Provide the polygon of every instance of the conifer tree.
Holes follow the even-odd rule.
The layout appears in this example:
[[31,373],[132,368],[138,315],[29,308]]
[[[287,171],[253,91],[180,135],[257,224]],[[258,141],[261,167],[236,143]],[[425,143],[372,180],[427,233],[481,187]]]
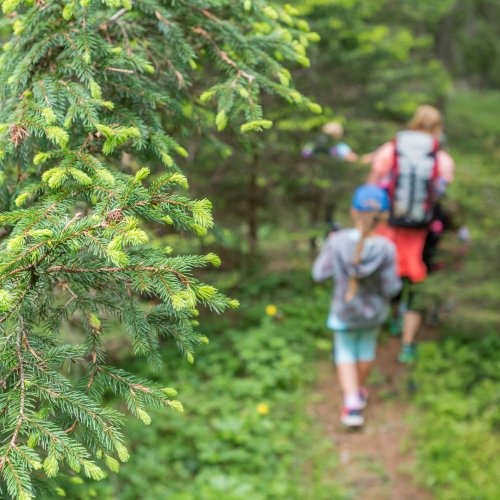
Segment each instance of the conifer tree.
[[[188,183],[175,162],[187,153],[181,144],[193,134],[218,145],[210,127],[214,120],[219,130],[229,127],[240,139],[273,125],[264,119],[258,97],[262,89],[317,112],[321,109],[290,86],[289,74],[279,61],[290,60],[309,65],[300,39],[314,38],[305,22],[293,19],[294,11],[289,5],[278,11],[261,0],[106,0],[102,3],[96,0],[4,0],[2,27],[11,26],[13,33],[0,58],[0,166],[1,186],[0,301],[0,417],[3,427],[0,455],[1,498],[29,499],[56,489],[58,472],[81,472],[98,481],[104,474],[94,460],[103,458],[113,472],[129,457],[121,430],[124,418],[101,403],[106,390],[122,395],[131,413],[148,425],[147,405],[183,410],[175,391],[107,365],[103,339],[108,318],[115,317],[125,325],[137,354],[145,356],[155,369],[161,369],[160,338],[172,339],[189,362],[193,362],[193,348],[209,341],[193,331],[193,318],[200,303],[217,312],[239,304],[191,276],[193,269],[221,262],[216,255],[174,256],[171,249],[148,247],[148,231],[164,223],[202,235],[212,226],[211,205],[207,199],[189,200],[178,188]],[[87,332],[84,343],[74,345],[61,341],[59,334],[66,320],[77,318]],[[59,368],[77,363],[85,367],[86,375],[74,386]],[[132,176],[120,169],[120,159],[125,152],[142,167]],[[159,297],[160,304],[149,307],[144,298]]]

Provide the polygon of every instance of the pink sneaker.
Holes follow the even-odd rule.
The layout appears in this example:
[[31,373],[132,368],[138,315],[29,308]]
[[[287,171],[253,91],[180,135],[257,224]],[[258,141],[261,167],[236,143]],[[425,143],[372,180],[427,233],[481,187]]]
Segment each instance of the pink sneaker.
[[350,410],[344,407],[342,407],[340,419],[343,424],[348,427],[361,427],[364,423],[364,418],[361,414],[361,410]]

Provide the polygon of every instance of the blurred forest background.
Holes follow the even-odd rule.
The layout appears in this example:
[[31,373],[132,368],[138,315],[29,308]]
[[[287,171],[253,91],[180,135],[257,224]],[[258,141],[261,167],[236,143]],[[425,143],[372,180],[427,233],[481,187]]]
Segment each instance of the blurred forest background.
[[[346,132],[344,139],[358,154],[371,152],[402,128],[418,105],[430,102],[444,111],[449,151],[457,163],[456,181],[450,186],[444,203],[458,225],[467,224],[472,234],[472,247],[461,270],[451,267],[431,277],[426,285],[430,311],[440,301],[452,311],[441,321],[439,341],[424,344],[414,374],[419,390],[411,401],[418,418],[411,446],[417,458],[415,476],[439,499],[498,499],[500,407],[499,331],[500,267],[500,173],[498,167],[500,159],[500,4],[494,0],[296,0],[292,5],[322,39],[313,44],[304,36],[299,42],[308,46],[311,68],[296,67],[292,72],[297,89],[316,100],[325,110],[320,116],[307,113],[267,96],[263,103],[275,125],[261,136],[260,144],[238,145],[230,130],[223,133],[216,148],[193,139],[183,145],[190,153],[183,166],[193,199],[200,193],[213,201],[216,226],[206,237],[192,237],[174,232],[158,233],[156,244],[170,244],[176,253],[216,252],[222,259],[221,270],[211,272],[210,281],[242,303],[239,310],[215,318],[200,312],[200,331],[210,337],[210,344],[198,352],[194,365],[190,365],[171,348],[164,349],[164,372],[151,374],[145,361],[134,357],[128,337],[118,327],[107,342],[115,362],[126,370],[144,374],[178,390],[186,411],[180,415],[152,410],[152,423],[147,427],[132,417],[126,434],[132,459],[115,474],[98,483],[60,483],[68,499],[172,500],[328,500],[349,498],[349,492],[336,484],[330,473],[339,460],[333,444],[326,444],[308,411],[318,360],[326,360],[333,341],[325,325],[330,285],[312,285],[309,268],[332,219],[349,225],[348,208],[353,189],[365,180],[369,166],[326,158],[302,159],[300,147],[319,132],[321,125],[333,119],[343,122]],[[443,256],[450,259],[459,240],[450,232],[444,245]],[[82,335],[78,323],[68,324],[67,334],[76,339]],[[123,163],[131,173],[142,167],[123,157]],[[259,23],[254,30],[264,32],[270,27]]]

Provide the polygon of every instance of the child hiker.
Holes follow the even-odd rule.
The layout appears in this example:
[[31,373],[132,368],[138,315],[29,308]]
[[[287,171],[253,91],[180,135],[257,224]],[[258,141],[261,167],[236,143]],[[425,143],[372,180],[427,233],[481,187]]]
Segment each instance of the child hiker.
[[389,200],[386,191],[376,185],[364,184],[356,190],[352,199],[351,212],[355,227],[341,230],[329,236],[314,263],[312,272],[314,281],[321,281],[333,276],[335,285],[327,326],[334,331],[335,357],[338,376],[343,395],[343,406],[340,419],[343,424],[351,427],[362,426],[364,421],[361,411],[367,404],[368,392],[364,385],[372,367],[376,352],[376,343],[380,328],[386,319],[391,298],[400,291],[402,284],[396,270],[396,252],[394,244],[387,239],[376,234],[376,229],[380,221],[388,218]]
[[305,158],[309,158],[321,154],[336,157],[342,160],[353,162],[359,158],[346,143],[340,141],[344,133],[344,127],[338,122],[327,122],[322,128],[322,134],[318,136],[315,140],[307,143],[301,150],[301,155]]

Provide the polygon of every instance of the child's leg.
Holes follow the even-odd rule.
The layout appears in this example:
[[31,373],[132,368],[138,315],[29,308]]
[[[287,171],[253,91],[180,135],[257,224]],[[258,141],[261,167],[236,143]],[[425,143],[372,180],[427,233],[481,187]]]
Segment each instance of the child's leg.
[[358,333],[357,352],[357,364],[359,385],[364,386],[372,368],[375,359],[376,353],[377,340],[379,333],[379,328],[369,330],[363,330]]
[[344,407],[355,410],[361,409],[362,405],[359,395],[359,385],[356,353],[357,337],[357,332],[341,332],[335,331],[335,359],[337,370],[339,380],[344,399]]

